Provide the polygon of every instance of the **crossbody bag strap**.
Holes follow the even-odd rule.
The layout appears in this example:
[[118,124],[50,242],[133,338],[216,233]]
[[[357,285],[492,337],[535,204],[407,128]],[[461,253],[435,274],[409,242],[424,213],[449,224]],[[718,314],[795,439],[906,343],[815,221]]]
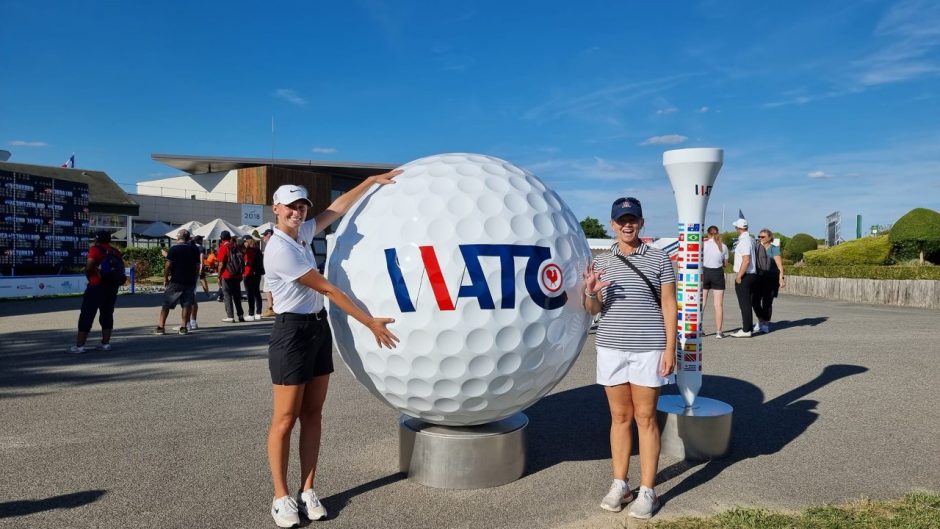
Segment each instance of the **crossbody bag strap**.
[[621,254],[614,254],[619,258],[629,267],[641,277],[645,281],[653,295],[653,297],[657,304],[657,306],[661,307],[661,301],[660,296],[657,292],[654,286],[648,277],[644,274],[631,262],[627,258]]

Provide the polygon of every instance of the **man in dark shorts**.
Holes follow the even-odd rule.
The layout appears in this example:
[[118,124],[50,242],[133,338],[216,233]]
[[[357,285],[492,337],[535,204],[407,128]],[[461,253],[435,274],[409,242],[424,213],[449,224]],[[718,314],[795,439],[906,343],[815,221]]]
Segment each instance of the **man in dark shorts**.
[[113,315],[120,283],[102,275],[101,266],[111,253],[120,257],[122,252],[111,246],[111,232],[101,230],[95,233],[94,244],[89,248],[85,270],[88,283],[82,299],[76,343],[67,350],[70,354],[82,354],[86,352],[85,344],[92,327],[96,314],[99,314],[99,321],[102,329],[100,350],[111,351],[110,339],[114,323]]
[[157,327],[154,333],[160,335],[165,334],[165,323],[170,310],[180,303],[182,310],[182,323],[178,330],[179,334],[188,334],[190,317],[195,298],[195,290],[198,278],[200,261],[199,250],[190,243],[191,235],[187,230],[179,230],[177,237],[177,243],[168,250],[164,272],[164,281],[165,293]]

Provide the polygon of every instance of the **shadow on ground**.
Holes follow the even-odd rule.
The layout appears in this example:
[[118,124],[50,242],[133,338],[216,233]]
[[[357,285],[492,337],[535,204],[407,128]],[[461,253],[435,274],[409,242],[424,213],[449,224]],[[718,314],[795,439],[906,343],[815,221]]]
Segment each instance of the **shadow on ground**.
[[61,495],[39,500],[27,500],[13,501],[0,503],[0,518],[7,518],[27,515],[57,509],[71,509],[95,502],[105,495],[107,491],[101,490],[90,490],[74,493]]
[[93,332],[87,345],[89,351],[80,355],[69,354],[65,351],[75,340],[75,330],[50,330],[17,332],[0,335],[0,399],[24,395],[15,390],[54,384],[81,385],[120,381],[150,379],[172,376],[164,363],[169,362],[214,360],[227,361],[255,357],[266,357],[271,321],[202,328],[187,335],[173,334],[168,323],[166,336],[151,335],[155,326],[120,328],[115,329],[112,339],[113,350],[107,352],[97,350],[97,334]]
[[[726,458],[701,464],[683,461],[662,469],[658,474],[656,482],[661,484],[681,476],[693,468],[700,467],[663,495],[664,500],[685,493],[708,481],[733,464],[749,458],[776,453],[802,434],[818,417],[816,400],[801,400],[815,391],[842,378],[866,372],[867,368],[854,365],[829,365],[815,378],[794,389],[767,402],[761,389],[747,381],[726,377],[705,375],[702,386],[709,389],[701,395],[730,403],[734,408],[734,423],[731,452]],[[549,395],[524,412],[529,416],[529,465],[526,473],[534,473],[566,461],[610,459],[609,436],[610,416],[603,388],[594,384]],[[663,394],[676,394],[674,384]],[[634,455],[638,445],[634,441]]]

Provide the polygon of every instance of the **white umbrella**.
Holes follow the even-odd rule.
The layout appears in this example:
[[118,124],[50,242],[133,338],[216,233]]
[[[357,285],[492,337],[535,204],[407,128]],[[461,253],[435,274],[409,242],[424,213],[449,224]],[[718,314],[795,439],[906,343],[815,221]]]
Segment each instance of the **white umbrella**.
[[191,234],[197,229],[200,228],[203,224],[197,221],[190,221],[166,233],[166,236],[172,238],[170,239],[176,240],[178,235],[179,230],[187,229]]
[[139,235],[144,238],[163,238],[167,237],[167,231],[173,229],[173,226],[162,222],[154,222],[143,230]]
[[244,234],[239,228],[224,220],[218,218],[196,229],[191,233],[195,236],[202,236],[207,240],[219,240],[222,231],[229,231],[233,237],[236,236],[243,236]]
[[[242,231],[243,233],[254,236],[253,232],[257,230],[257,228],[249,225],[240,225],[242,226],[238,226],[238,229]],[[259,233],[260,235],[260,230]]]
[[275,223],[270,222],[266,222],[266,223],[260,225],[255,229],[257,230],[259,234],[263,234],[266,230],[270,229],[274,229],[276,227]]

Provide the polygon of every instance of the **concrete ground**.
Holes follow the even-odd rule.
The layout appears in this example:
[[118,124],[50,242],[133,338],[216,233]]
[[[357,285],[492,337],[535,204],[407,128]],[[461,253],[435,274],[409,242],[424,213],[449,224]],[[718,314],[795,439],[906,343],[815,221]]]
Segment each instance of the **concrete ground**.
[[[265,452],[265,434],[271,405],[265,346],[271,322],[223,324],[220,303],[203,301],[200,330],[188,336],[153,336],[159,295],[121,296],[112,351],[73,356],[63,352],[73,341],[79,298],[0,302],[0,527],[92,528],[143,527],[274,527],[268,512],[272,493]],[[706,339],[703,394],[735,406],[732,454],[723,460],[697,465],[663,458],[657,486],[664,503],[658,518],[714,513],[738,505],[790,510],[818,503],[899,496],[917,487],[940,491],[940,389],[940,348],[936,339],[939,312],[782,296],[777,302],[773,333],[750,339]],[[609,486],[608,412],[602,390],[593,383],[593,344],[590,338],[574,368],[550,395],[529,409],[529,466],[524,478],[499,488],[466,491],[429,489],[398,474],[397,415],[366,392],[336,358],[337,370],[331,381],[317,488],[330,514],[323,527],[573,528],[634,526],[624,514],[606,513],[596,506]],[[733,295],[725,303],[729,331],[740,321]],[[639,480],[635,457],[630,474],[633,487]],[[291,470],[296,484],[296,455]]]

